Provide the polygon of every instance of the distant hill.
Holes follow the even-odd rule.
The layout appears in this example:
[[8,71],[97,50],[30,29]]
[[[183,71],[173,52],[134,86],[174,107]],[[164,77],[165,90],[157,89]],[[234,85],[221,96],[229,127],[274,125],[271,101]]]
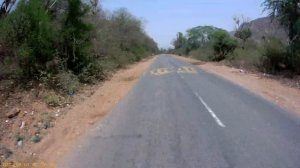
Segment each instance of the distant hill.
[[276,21],[275,19],[273,20],[269,17],[262,17],[264,18],[259,18],[252,21],[243,25],[241,25],[241,28],[245,26],[249,27],[250,28],[252,32],[252,36],[251,39],[257,42],[262,42],[263,37],[275,37],[281,40],[282,40],[282,42],[288,43],[288,34],[284,27],[280,25],[280,24],[277,19]]

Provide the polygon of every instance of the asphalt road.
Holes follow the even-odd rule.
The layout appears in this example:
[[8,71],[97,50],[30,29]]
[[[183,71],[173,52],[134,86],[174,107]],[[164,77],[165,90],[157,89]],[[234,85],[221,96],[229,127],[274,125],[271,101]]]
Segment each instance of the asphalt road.
[[221,78],[208,73],[192,65],[179,60],[171,56],[161,55],[155,61],[129,94],[117,106],[95,129],[90,132],[88,138],[68,158],[63,167],[78,168],[300,168],[300,120],[280,108],[243,88]]

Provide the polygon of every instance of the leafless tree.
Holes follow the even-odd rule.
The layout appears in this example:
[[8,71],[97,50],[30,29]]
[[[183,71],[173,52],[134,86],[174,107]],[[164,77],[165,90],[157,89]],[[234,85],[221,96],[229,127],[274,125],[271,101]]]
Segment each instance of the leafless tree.
[[92,12],[95,14],[98,10],[98,8],[99,0],[90,0],[90,1],[92,8]]
[[244,27],[244,26],[248,26],[249,28],[251,19],[248,17],[246,17],[242,15],[243,16],[235,16],[234,15],[233,20],[235,24],[235,31],[236,31]]
[[17,0],[4,0],[2,3],[1,7],[0,8],[0,16],[7,15],[9,13],[16,1]]

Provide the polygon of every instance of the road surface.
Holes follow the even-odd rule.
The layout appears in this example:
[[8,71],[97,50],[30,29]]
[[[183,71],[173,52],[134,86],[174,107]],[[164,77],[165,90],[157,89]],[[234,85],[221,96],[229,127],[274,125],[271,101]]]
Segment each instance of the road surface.
[[89,135],[67,160],[62,167],[79,168],[300,168],[300,119],[292,116],[277,106],[230,82],[203,71],[194,66],[167,55],[160,55],[132,90],[117,106]]

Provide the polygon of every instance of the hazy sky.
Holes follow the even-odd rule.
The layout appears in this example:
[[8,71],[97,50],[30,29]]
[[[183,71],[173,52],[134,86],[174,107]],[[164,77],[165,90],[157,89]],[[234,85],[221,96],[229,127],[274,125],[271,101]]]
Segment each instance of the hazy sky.
[[238,15],[243,15],[252,19],[254,19],[267,15],[262,13],[263,8],[261,4],[264,0],[102,0],[101,4],[104,9],[113,10],[122,7],[127,8],[130,12],[146,21],[145,26],[147,33],[158,43],[160,47],[166,48],[171,46],[171,42],[179,31],[184,32],[189,28],[201,25],[211,25],[225,29],[230,31],[234,29],[234,25],[232,17]]

